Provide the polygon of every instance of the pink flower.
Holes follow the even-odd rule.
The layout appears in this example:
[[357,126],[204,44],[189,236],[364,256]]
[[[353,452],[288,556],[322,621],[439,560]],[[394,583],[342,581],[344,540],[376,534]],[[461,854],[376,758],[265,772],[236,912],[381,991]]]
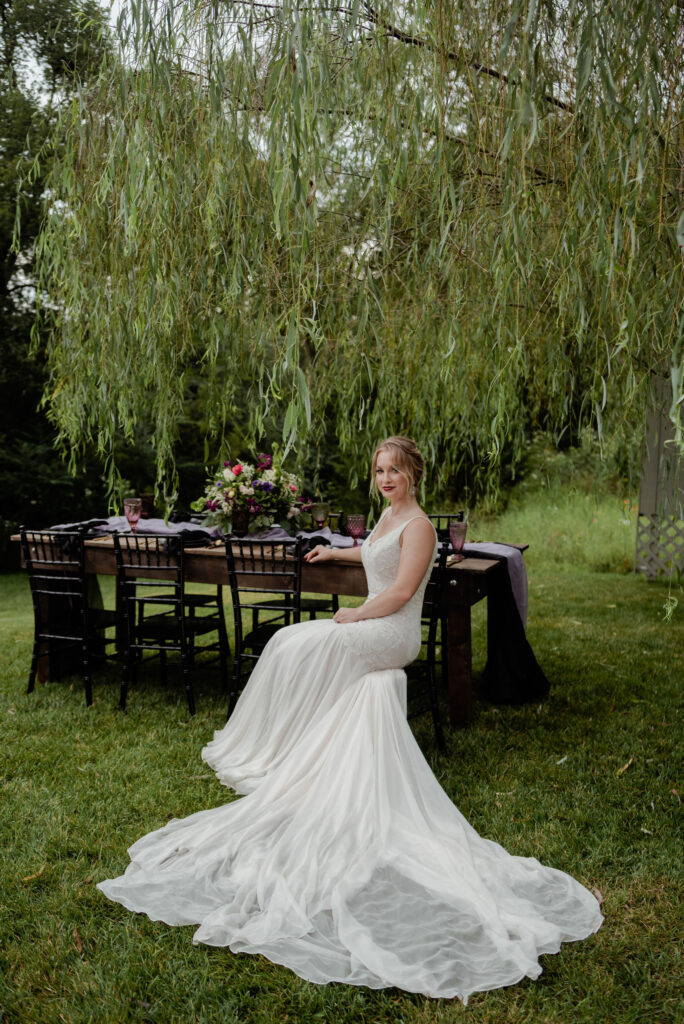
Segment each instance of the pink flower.
[[291,484],[290,483],[289,487],[291,491],[295,494],[297,493],[297,488],[295,485]]
[[233,474],[237,476],[243,472],[243,468],[241,464],[237,464],[232,467],[232,470]]

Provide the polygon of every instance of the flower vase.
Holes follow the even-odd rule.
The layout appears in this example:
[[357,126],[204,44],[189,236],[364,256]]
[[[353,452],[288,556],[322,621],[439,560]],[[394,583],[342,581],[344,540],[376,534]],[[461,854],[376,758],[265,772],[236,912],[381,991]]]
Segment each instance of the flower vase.
[[249,510],[245,508],[233,510],[232,517],[232,533],[237,536],[244,536],[248,533],[250,518],[250,514]]

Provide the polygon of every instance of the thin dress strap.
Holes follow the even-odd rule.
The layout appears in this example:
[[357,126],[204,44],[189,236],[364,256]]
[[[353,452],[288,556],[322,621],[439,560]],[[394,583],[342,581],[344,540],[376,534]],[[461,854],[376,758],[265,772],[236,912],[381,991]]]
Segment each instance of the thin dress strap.
[[401,536],[406,526],[411,522],[417,519],[424,519],[429,523],[433,530],[436,536],[436,532],[432,523],[427,516],[422,514],[418,514],[410,518],[399,527],[399,536]]

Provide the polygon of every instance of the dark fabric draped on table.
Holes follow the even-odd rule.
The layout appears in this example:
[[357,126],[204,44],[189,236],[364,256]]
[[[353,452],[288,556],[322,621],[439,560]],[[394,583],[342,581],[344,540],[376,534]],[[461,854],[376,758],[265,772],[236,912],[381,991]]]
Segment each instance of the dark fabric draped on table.
[[[483,698],[495,704],[519,705],[545,697],[549,693],[550,683],[540,666],[528,641],[513,592],[510,576],[502,556],[499,585],[492,588],[488,596],[488,656],[482,679],[480,692]],[[469,546],[468,557],[498,557],[490,553],[479,553]]]

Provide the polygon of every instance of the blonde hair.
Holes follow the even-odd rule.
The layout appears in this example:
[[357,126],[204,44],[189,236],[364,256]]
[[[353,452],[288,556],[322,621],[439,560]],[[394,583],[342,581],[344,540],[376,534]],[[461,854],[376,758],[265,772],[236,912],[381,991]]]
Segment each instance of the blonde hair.
[[388,452],[392,456],[395,467],[407,481],[410,490],[417,487],[423,475],[425,466],[424,459],[415,441],[407,437],[401,436],[391,436],[379,444],[374,451],[371,467],[371,482],[370,487],[371,493],[378,492],[376,477],[377,461],[381,452]]

